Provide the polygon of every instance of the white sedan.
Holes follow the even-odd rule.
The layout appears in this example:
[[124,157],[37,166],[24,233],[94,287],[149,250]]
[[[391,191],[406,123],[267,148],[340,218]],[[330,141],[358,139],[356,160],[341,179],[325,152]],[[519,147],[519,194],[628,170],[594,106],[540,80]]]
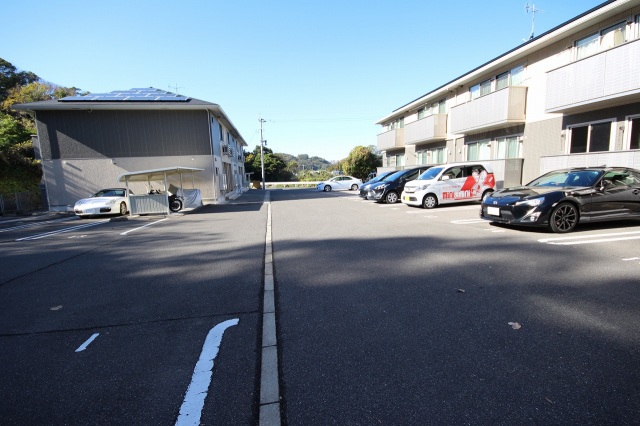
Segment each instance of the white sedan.
[[[100,190],[95,194],[88,198],[82,199],[76,202],[74,207],[74,211],[81,219],[93,215],[116,214],[125,215],[128,211],[129,200],[126,188],[110,188]],[[130,190],[128,195],[134,195]]]
[[318,190],[328,191],[341,189],[356,190],[362,185],[362,180],[353,177],[345,175],[340,175],[342,176],[337,176],[326,181],[322,182],[317,185]]

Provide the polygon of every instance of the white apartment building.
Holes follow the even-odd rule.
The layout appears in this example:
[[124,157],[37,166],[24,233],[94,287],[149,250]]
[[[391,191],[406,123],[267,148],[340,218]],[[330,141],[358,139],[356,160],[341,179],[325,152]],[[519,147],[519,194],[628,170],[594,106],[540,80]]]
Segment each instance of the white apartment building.
[[640,167],[640,0],[612,0],[604,3],[536,37],[399,108],[377,122],[384,128],[377,138],[377,146],[383,157],[383,166],[378,170],[402,169],[417,165],[472,161],[483,161],[494,169],[498,187],[516,185],[527,182],[548,171],[564,167],[600,165]]

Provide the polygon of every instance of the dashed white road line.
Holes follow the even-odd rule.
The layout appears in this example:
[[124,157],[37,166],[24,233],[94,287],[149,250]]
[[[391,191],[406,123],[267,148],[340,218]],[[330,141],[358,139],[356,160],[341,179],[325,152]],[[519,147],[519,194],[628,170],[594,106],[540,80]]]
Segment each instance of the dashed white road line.
[[80,352],[85,350],[88,346],[90,344],[99,336],[99,333],[94,333],[91,337],[75,350],[75,352]]

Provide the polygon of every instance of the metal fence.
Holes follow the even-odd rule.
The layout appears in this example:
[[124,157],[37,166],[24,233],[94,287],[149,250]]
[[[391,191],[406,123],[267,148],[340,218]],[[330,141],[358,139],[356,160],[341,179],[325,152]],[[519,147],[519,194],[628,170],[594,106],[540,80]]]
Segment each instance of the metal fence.
[[0,193],[0,215],[11,213],[18,215],[26,214],[26,213],[41,209],[43,208],[41,194],[36,194],[32,192],[16,192],[18,193],[5,194]]

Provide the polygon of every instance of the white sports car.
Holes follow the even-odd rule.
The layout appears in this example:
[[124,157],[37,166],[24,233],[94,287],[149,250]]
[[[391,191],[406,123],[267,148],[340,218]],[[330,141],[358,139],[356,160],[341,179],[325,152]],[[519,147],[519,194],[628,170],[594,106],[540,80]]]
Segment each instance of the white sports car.
[[317,185],[317,190],[328,191],[341,189],[356,190],[362,185],[362,181],[358,179],[351,176],[343,175],[334,177],[326,181],[322,182]]
[[[126,188],[110,188],[100,190],[95,194],[88,198],[82,199],[76,202],[74,207],[74,211],[81,219],[93,215],[116,214],[124,215],[128,212],[129,200]],[[134,195],[130,190],[128,195]]]

